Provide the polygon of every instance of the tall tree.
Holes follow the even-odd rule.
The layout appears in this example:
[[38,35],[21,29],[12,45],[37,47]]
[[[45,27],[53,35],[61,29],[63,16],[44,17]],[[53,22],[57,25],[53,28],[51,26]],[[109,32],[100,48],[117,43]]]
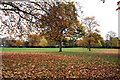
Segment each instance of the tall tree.
[[100,38],[100,34],[97,33],[101,32],[97,29],[95,28],[99,26],[99,25],[95,19],[95,17],[86,17],[83,21],[83,22],[85,26],[86,30],[85,29],[86,35],[85,36],[88,42],[88,47],[90,52],[91,50],[91,42],[94,41],[98,40]]
[[43,21],[42,25],[44,28],[43,35],[45,35],[45,37],[49,40],[54,40],[59,42],[59,52],[62,52],[62,44],[63,40],[67,37],[72,37],[70,38],[77,37],[77,34],[82,35],[83,35],[83,27],[82,27],[77,19],[77,15],[75,6],[74,4],[69,2],[70,3],[66,4],[62,2],[60,3],[61,2],[57,2],[58,5],[54,6],[54,7],[49,9],[50,12],[48,16],[47,14],[43,16],[47,16],[42,18],[44,20],[48,19],[46,20],[48,21]]
[[[19,27],[16,28],[21,31],[23,27],[22,27],[19,25],[23,25],[19,23],[24,23],[26,25],[27,29],[23,31],[26,32],[26,30],[30,30],[25,34],[30,34],[28,33],[29,31],[33,32],[31,30],[34,26],[35,30],[34,31],[38,30],[38,31],[43,33],[49,41],[51,39],[59,41],[59,45],[60,49],[59,52],[61,52],[62,51],[61,44],[62,41],[65,36],[72,37],[76,36],[76,32],[80,34],[82,34],[82,28],[80,25],[79,28],[81,30],[76,31],[78,30],[76,29],[79,23],[79,21],[77,19],[77,12],[75,4],[70,2],[66,2],[65,0],[61,1],[62,0],[45,0],[47,1],[41,0],[36,1],[32,0],[34,1],[24,2],[12,2],[0,1],[1,9],[2,10],[5,12],[8,12],[6,11],[16,14],[18,17],[18,22]],[[25,21],[23,22],[23,18]],[[32,25],[32,27],[30,26],[28,25]],[[13,22],[15,22],[14,20]],[[28,23],[27,25],[26,23]]]
[[112,31],[109,31],[106,36],[107,40],[110,40],[111,47],[112,49],[112,37],[113,39],[116,35],[116,33]]

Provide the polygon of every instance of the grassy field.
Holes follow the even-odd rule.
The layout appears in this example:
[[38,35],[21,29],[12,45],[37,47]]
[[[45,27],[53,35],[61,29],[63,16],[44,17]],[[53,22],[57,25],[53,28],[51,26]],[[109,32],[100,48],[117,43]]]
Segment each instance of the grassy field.
[[[101,78],[99,79],[110,78],[118,79],[120,78],[119,74],[120,70],[119,71],[120,65],[119,67],[120,61],[120,60],[118,56],[118,53],[115,53],[119,51],[118,49],[95,49],[94,47],[90,53],[87,48],[63,48],[63,52],[58,52],[59,50],[59,48],[2,48],[2,52],[12,52],[10,53],[17,52],[23,52],[23,54],[12,54],[4,55],[2,57],[3,65],[3,78],[11,78],[11,76],[14,78],[19,78],[20,76],[24,78],[37,78],[35,77],[42,78],[92,78]],[[37,54],[42,54],[40,53],[46,53],[49,55],[39,55]],[[34,72],[29,72],[32,70]],[[24,54],[25,53],[30,53],[28,54]],[[23,76],[26,75],[27,77]],[[35,54],[30,54],[33,53]],[[8,70],[9,72],[6,71]]]
[[[35,52],[58,52],[59,50],[59,48],[2,48],[2,51],[5,52],[32,52],[30,51]],[[88,51],[88,48],[62,48],[63,52],[66,51],[68,52],[73,51]],[[119,49],[111,49],[99,48],[101,49],[97,48],[92,48],[92,51],[106,51],[117,50]]]
[[[89,52],[88,49],[89,48],[62,48],[63,52],[58,52],[59,50],[59,48],[2,48],[2,52],[19,52],[34,53],[46,53],[53,54],[62,55],[66,55],[70,56],[73,55],[78,57],[85,56],[87,60],[87,57],[96,58],[94,57],[99,57],[103,59],[108,60],[111,62],[114,62],[119,63],[119,61],[118,54],[110,53],[113,52],[118,52],[120,49],[111,49],[99,48],[101,49],[97,48],[93,48],[90,50],[93,50]],[[107,53],[102,53],[104,52],[109,52]]]

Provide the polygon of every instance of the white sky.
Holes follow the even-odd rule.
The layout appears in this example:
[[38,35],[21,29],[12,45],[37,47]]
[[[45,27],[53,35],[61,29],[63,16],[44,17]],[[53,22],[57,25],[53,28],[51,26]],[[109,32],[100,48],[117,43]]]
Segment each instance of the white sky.
[[111,30],[116,33],[116,36],[118,36],[118,12],[117,10],[116,12],[117,6],[118,8],[117,3],[119,0],[106,0],[105,4],[104,2],[103,4],[101,0],[73,0],[79,2],[81,3],[79,4],[83,7],[82,8],[84,15],[84,17],[89,17],[93,16],[97,17],[95,18],[98,22],[100,25],[100,27],[98,29],[102,32],[100,33],[101,35],[104,39],[105,40],[106,38],[106,33],[107,35],[108,31],[112,31]]
[[81,6],[84,8],[82,8],[84,15],[84,17],[89,17],[93,16],[97,17],[95,18],[100,25],[100,27],[98,29],[102,32],[100,33],[101,35],[104,39],[105,40],[106,38],[106,33],[107,35],[108,31],[112,31],[111,30],[116,33],[116,36],[118,36],[118,11],[115,10],[118,8],[117,3],[119,0],[106,0],[105,4],[104,2],[103,4],[101,0],[74,0],[78,2],[79,1]]

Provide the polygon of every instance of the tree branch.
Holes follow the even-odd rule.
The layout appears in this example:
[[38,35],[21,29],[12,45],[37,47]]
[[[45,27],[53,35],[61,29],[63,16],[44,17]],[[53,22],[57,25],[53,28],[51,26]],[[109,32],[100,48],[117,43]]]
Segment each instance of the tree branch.
[[31,1],[31,3],[33,3],[37,5],[38,6],[49,15],[49,11],[48,13],[47,10],[45,10],[42,6],[35,2]]
[[[3,10],[10,10],[15,12],[19,14],[20,15],[18,12],[23,12],[24,14],[28,14],[32,16],[33,16],[40,21],[43,21],[41,19],[37,17],[33,14],[30,13],[32,12],[27,12],[22,10],[11,2],[9,3],[1,2],[0,0],[0,4],[4,4],[3,5],[5,4],[13,7],[15,9],[0,9]],[[25,19],[29,21],[31,20]],[[24,19],[26,18],[21,17]]]

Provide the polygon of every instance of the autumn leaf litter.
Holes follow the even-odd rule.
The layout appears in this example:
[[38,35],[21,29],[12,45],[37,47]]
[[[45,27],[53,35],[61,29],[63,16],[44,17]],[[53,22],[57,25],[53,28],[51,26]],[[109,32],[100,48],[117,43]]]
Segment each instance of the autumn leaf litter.
[[120,79],[120,73],[119,75],[120,70],[118,66],[115,64],[108,61],[100,60],[102,59],[98,57],[94,59],[91,58],[90,57],[88,62],[84,56],[79,57],[75,56],[60,55],[46,54],[18,54],[12,53],[10,54],[3,54],[2,57],[2,78],[16,78],[14,79],[23,78],[31,78],[35,79],[36,78],[85,78],[89,79],[96,78],[105,79],[109,78]]

